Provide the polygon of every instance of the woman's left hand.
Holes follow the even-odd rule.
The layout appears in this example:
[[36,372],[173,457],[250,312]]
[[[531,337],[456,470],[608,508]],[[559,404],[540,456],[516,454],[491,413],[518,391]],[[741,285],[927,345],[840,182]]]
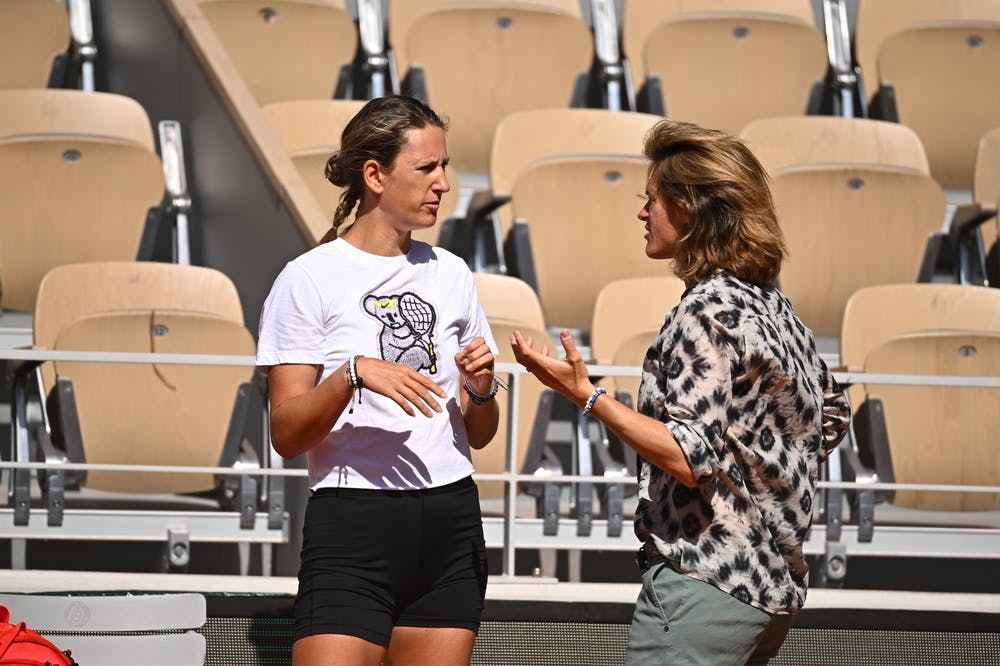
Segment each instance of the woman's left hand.
[[579,406],[583,405],[594,390],[594,385],[590,380],[587,368],[568,330],[563,329],[560,334],[560,341],[565,351],[565,358],[557,359],[550,356],[548,347],[544,344],[540,351],[534,349],[534,340],[516,330],[512,333],[510,341],[516,360],[537,378],[541,383],[563,395]]
[[494,373],[495,359],[494,355],[483,337],[477,337],[459,352],[455,356],[455,362],[463,378],[467,378],[471,386],[477,393],[488,394],[492,388]]

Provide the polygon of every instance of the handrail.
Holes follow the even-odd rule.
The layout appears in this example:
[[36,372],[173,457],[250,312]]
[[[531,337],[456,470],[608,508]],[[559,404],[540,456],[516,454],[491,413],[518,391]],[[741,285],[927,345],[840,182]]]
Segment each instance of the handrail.
[[[66,361],[234,366],[254,367],[254,356],[238,355],[187,354],[78,351],[31,349],[0,349],[0,360],[28,362]],[[502,481],[507,485],[502,521],[503,575],[513,575],[515,554],[525,526],[540,522],[540,519],[520,519],[515,512],[519,483],[562,482],[605,484],[636,484],[634,479],[593,475],[553,474],[542,476],[518,473],[508,467],[504,473],[474,473],[473,478],[478,481]],[[90,470],[156,473],[203,473],[268,477],[307,477],[307,470],[270,467],[237,469],[226,467],[178,466],[0,461],[0,469],[23,470],[58,469],[64,471],[83,471]],[[964,386],[978,388],[1000,388],[1000,377],[978,377],[882,374],[842,371],[833,373],[838,382],[845,385],[854,383],[941,386]],[[960,493],[1000,493],[1000,486],[966,486],[951,484],[933,484],[836,481],[818,481],[818,488],[873,491],[914,491]],[[496,363],[496,371],[512,375],[507,398],[510,404],[516,404],[521,378],[528,371],[517,363]],[[588,369],[593,376],[641,376],[641,367],[588,364]],[[508,465],[517,460],[517,409],[510,409],[507,448]],[[565,543],[566,548],[579,547],[579,538],[569,538]],[[628,538],[622,537],[615,547],[628,547]],[[559,547],[561,542],[553,537],[549,547]],[[495,525],[498,518],[483,521]]]
[[[120,464],[107,463],[21,462],[0,460],[0,469],[24,469],[29,470],[58,469],[64,471],[111,471],[116,472],[225,474],[229,476],[248,475],[253,476],[308,477],[308,472],[304,469],[272,468],[243,468],[200,466]],[[818,488],[853,489],[860,490],[923,491],[965,493],[1000,493],[1000,486],[968,486],[947,484],[868,482],[843,482],[817,481]],[[621,484],[623,479],[594,475],[552,474],[543,478],[547,481],[568,481],[610,484]],[[473,479],[486,481],[539,482],[539,476],[520,473],[474,473]]]
[[[255,367],[255,357],[243,355],[153,353],[141,352],[114,352],[30,349],[0,349],[0,360],[51,362],[56,361],[102,362],[113,363],[142,363]],[[848,371],[833,371],[833,376],[840,385],[861,384],[932,386],[952,386],[978,388],[1000,388],[1000,377],[975,377],[948,375],[889,374]],[[641,376],[643,370],[638,366],[586,364],[591,376],[611,376],[632,377]],[[517,363],[502,362],[496,364],[496,372],[507,373],[517,376],[529,373]]]

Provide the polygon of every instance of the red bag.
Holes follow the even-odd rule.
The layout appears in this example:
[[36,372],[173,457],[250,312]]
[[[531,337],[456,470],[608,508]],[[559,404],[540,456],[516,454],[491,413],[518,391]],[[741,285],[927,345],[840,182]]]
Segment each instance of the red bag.
[[26,627],[24,622],[11,625],[9,609],[0,605],[0,665],[35,666],[78,666],[71,656],[69,651],[63,651],[38,633]]

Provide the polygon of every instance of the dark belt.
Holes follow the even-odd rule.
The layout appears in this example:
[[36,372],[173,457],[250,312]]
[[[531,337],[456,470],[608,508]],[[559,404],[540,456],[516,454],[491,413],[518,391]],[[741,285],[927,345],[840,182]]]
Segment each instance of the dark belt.
[[640,570],[644,572],[648,570],[653,566],[658,564],[667,562],[667,560],[656,548],[651,541],[646,541],[639,549],[636,554],[636,562]]

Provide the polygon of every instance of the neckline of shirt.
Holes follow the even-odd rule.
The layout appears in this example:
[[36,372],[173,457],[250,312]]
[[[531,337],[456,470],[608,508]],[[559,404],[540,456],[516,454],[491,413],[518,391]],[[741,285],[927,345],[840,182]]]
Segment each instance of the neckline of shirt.
[[342,253],[351,258],[371,263],[372,262],[382,263],[388,265],[403,264],[409,262],[411,257],[416,249],[417,241],[411,240],[409,251],[404,254],[391,256],[387,256],[370,253],[355,246],[343,238],[339,238],[333,241],[332,245]]

